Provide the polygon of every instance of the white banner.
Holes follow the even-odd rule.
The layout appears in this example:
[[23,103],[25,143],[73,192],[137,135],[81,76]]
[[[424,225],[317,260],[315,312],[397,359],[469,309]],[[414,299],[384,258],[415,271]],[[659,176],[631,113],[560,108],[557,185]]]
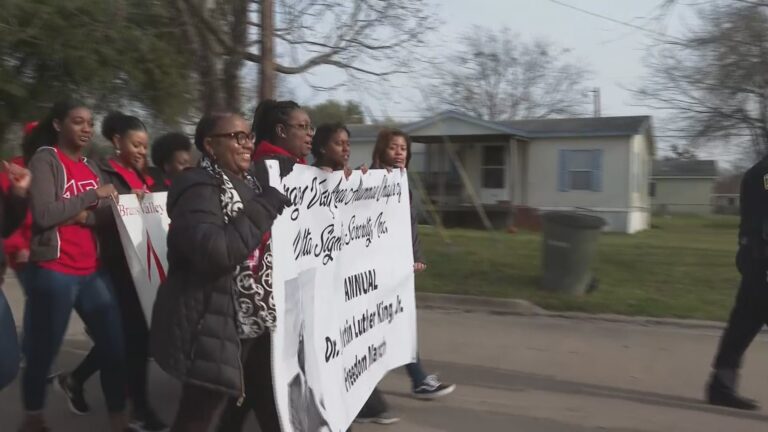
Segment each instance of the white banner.
[[[416,360],[416,319],[408,183],[405,173],[373,170],[364,175],[356,170],[348,180],[341,172],[325,173],[315,168],[297,165],[289,176],[282,180],[281,188],[294,203],[275,221],[272,229],[273,249],[273,279],[277,318],[273,344],[273,370],[277,405],[283,432],[345,431],[354,419],[376,385],[387,371]],[[276,164],[270,164],[271,184],[279,184]]]
[[167,234],[170,221],[166,210],[167,192],[146,194],[140,202],[135,194],[120,195],[118,204],[112,207],[121,241],[137,292],[146,320],[150,324],[152,309],[160,283],[165,280],[168,266],[167,259]]

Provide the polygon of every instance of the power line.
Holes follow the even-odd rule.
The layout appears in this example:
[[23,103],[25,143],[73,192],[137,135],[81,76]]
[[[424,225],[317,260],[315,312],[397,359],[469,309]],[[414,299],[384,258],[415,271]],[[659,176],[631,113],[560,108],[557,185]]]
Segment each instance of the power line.
[[669,39],[669,38],[678,39],[665,33],[653,30],[636,25],[629,22],[623,21],[578,7],[558,0],[549,0],[550,2],[576,11],[601,19],[648,33],[663,37]]

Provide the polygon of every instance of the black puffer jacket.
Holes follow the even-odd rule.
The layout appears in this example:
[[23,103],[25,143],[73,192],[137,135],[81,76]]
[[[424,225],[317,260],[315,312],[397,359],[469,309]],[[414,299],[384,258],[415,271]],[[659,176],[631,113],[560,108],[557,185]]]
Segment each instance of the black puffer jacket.
[[220,188],[218,180],[201,168],[193,168],[186,171],[174,180],[169,192],[167,206],[171,222],[168,235],[168,275],[166,281],[160,286],[152,314],[151,351],[158,365],[165,371],[179,380],[236,396],[243,396],[242,367],[240,363],[240,344],[236,327],[235,292],[232,279],[234,270],[259,246],[263,232],[269,229],[274,218],[261,198],[245,183],[234,176],[230,177],[244,205],[242,212],[225,225],[220,200]]

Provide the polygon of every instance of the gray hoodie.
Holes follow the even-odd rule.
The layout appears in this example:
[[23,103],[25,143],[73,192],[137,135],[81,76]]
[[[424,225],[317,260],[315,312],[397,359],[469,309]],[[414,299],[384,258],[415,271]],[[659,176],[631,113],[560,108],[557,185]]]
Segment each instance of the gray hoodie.
[[[95,188],[67,199],[62,197],[67,180],[64,168],[54,148],[50,147],[41,147],[30,160],[28,167],[32,175],[30,190],[30,208],[33,220],[30,250],[30,260],[34,262],[49,261],[59,258],[60,250],[58,227],[77,216],[80,212],[87,209],[97,203],[101,213],[105,210],[109,210],[109,200],[99,200]],[[86,159],[86,163],[97,176],[103,185],[103,176],[94,162]],[[96,213],[90,211],[86,222],[86,226],[96,226]]]

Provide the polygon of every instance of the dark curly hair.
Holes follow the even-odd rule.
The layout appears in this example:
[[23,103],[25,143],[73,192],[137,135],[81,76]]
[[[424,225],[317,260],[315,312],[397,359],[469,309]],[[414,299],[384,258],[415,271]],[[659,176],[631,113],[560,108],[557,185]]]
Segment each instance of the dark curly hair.
[[151,149],[151,159],[154,166],[164,171],[165,164],[171,161],[175,153],[181,151],[190,152],[192,148],[192,142],[188,136],[179,132],[171,132],[160,136],[153,143]]
[[111,142],[114,137],[118,135],[124,135],[130,131],[147,131],[145,124],[137,117],[124,114],[120,112],[113,111],[106,116],[102,122],[101,132],[104,137]]

